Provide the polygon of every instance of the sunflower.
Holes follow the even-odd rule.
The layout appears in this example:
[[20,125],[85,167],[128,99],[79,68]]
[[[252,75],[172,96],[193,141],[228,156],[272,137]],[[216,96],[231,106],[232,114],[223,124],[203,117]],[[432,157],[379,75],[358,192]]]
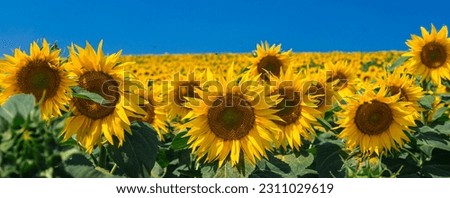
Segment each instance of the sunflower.
[[278,94],[267,98],[264,97],[264,87],[259,84],[258,77],[249,78],[246,74],[238,81],[234,74],[233,66],[228,72],[227,76],[216,81],[212,73],[208,70],[206,75],[208,80],[202,85],[203,91],[197,88],[196,92],[200,98],[189,98],[187,106],[193,109],[186,117],[191,120],[187,124],[190,128],[186,135],[189,137],[188,143],[193,152],[197,157],[197,161],[204,158],[207,163],[218,161],[220,167],[226,161],[230,161],[233,167],[240,162],[240,156],[245,157],[253,165],[263,157],[267,157],[266,150],[272,149],[275,136],[280,130],[272,120],[282,120],[274,114],[278,111],[270,108],[280,102]]
[[[275,122],[282,130],[276,142],[280,143],[285,150],[287,145],[294,149],[299,150],[302,144],[302,138],[311,141],[313,136],[316,136],[312,126],[316,121],[316,117],[320,116],[322,113],[314,108],[317,108],[316,103],[324,102],[325,93],[320,94],[318,92],[322,91],[319,84],[312,85],[311,81],[303,80],[300,74],[294,75],[291,67],[289,67],[285,73],[282,71],[279,78],[272,75],[271,81],[275,82],[274,86],[270,86],[270,95],[280,95],[280,97],[283,100],[271,109],[279,110],[275,115],[279,116],[282,120],[275,120]],[[316,88],[314,95],[317,93],[318,98],[312,97],[308,100],[304,100],[303,95],[305,91],[311,90],[311,97],[313,94],[312,89]],[[304,90],[307,83],[311,86]]]
[[164,135],[168,133],[166,120],[167,120],[166,114],[164,110],[165,110],[165,106],[160,96],[161,92],[160,87],[155,85],[148,88],[144,90],[139,90],[139,97],[140,95],[139,106],[147,113],[141,118],[137,118],[131,117],[130,120],[133,120],[145,122],[153,126],[158,135],[160,140],[164,140]]
[[138,117],[134,113],[145,115],[146,113],[137,104],[140,96],[128,92],[124,89],[125,79],[124,68],[134,64],[130,62],[119,63],[118,60],[121,54],[121,50],[117,53],[107,56],[103,54],[101,41],[96,52],[88,42],[85,49],[76,45],[69,48],[70,52],[70,58],[67,67],[74,76],[80,87],[90,92],[98,94],[106,100],[107,104],[100,104],[90,100],[81,98],[74,98],[70,101],[70,105],[73,115],[67,119],[65,127],[63,131],[65,141],[75,135],[80,144],[90,153],[96,144],[102,143],[102,134],[110,144],[114,145],[113,136],[117,138],[119,147],[123,144],[124,136],[124,130],[131,134],[129,117]]
[[339,94],[332,88],[334,87],[332,83],[326,81],[326,74],[325,70],[319,70],[315,73],[307,72],[303,72],[303,78],[306,79],[304,83],[304,88],[303,93],[304,101],[309,101],[314,103],[314,108],[322,112],[322,116],[328,111],[333,108],[336,101],[339,101],[343,98],[339,98]]
[[414,109],[410,107],[410,102],[399,101],[400,95],[388,96],[388,88],[381,86],[376,94],[372,88],[367,88],[363,94],[358,94],[349,99],[346,104],[342,105],[343,112],[337,113],[338,117],[337,125],[344,130],[337,137],[346,140],[346,146],[349,150],[353,150],[358,146],[363,154],[367,156],[374,154],[385,154],[393,149],[398,151],[405,143],[410,141],[408,136],[404,133],[410,131],[408,127],[415,126],[414,117]]
[[359,69],[360,68],[356,68],[349,64],[345,61],[339,61],[335,63],[329,62],[324,63],[325,68],[326,82],[328,83],[332,83],[333,87],[333,91],[334,90],[338,93],[341,98],[344,97],[351,95],[355,92],[354,85],[357,84],[355,72],[354,73],[355,69]]
[[67,111],[65,104],[67,104],[69,99],[68,95],[71,91],[70,86],[74,86],[74,81],[70,79],[65,71],[65,67],[60,65],[60,50],[52,50],[46,40],[44,39],[41,47],[34,41],[30,46],[30,56],[18,49],[15,49],[14,56],[5,55],[6,61],[1,63],[0,80],[0,87],[4,88],[3,92],[0,96],[0,103],[5,102],[10,96],[21,93],[30,94],[34,95],[36,101],[42,101],[41,106],[42,118],[48,120],[49,118],[62,115],[60,110]]
[[168,99],[167,112],[169,119],[180,118],[184,118],[191,109],[185,105],[187,101],[186,97],[191,97],[198,98],[198,94],[196,94],[195,89],[200,88],[200,84],[203,80],[203,73],[196,73],[195,70],[196,69],[187,71],[187,76],[180,73],[176,73],[170,82],[170,87],[164,99]]
[[450,38],[448,38],[448,31],[447,26],[443,26],[437,33],[437,31],[434,25],[432,25],[430,34],[423,26],[421,29],[422,37],[415,35],[411,35],[412,39],[407,41],[406,44],[410,47],[410,51],[402,55],[407,57],[411,57],[405,64],[409,71],[414,74],[422,76],[422,80],[430,79],[436,84],[441,84],[441,78],[446,79],[450,79]]
[[289,66],[290,62],[290,55],[292,54],[291,50],[285,52],[281,52],[281,44],[269,46],[268,42],[261,43],[262,44],[257,44],[256,48],[255,57],[252,58],[252,64],[250,67],[250,73],[253,75],[260,75],[260,78],[265,81],[270,81],[270,74],[274,75],[279,77],[282,70],[286,71]]
[[415,84],[415,77],[408,74],[402,68],[398,68],[392,73],[386,73],[379,82],[388,88],[388,95],[393,95],[400,94],[399,101],[407,101],[412,103],[411,106],[416,110],[414,114],[416,118],[420,117],[418,111],[420,110],[419,101],[423,96],[423,88]]

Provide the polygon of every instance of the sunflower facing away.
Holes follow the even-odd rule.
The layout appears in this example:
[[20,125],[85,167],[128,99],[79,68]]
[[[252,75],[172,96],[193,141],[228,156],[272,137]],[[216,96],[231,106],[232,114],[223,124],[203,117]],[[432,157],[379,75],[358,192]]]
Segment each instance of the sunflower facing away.
[[318,101],[315,97],[310,100],[304,100],[303,93],[305,92],[304,87],[307,82],[307,79],[302,78],[300,74],[294,75],[291,66],[284,72],[282,71],[279,78],[272,76],[271,82],[275,82],[274,86],[270,86],[270,95],[280,95],[282,101],[272,108],[279,111],[274,114],[278,116],[283,120],[279,121],[277,119],[275,122],[282,130],[278,136],[276,142],[280,143],[285,150],[287,145],[294,149],[299,150],[302,144],[302,138],[311,141],[313,136],[316,136],[312,126],[316,121],[316,117],[320,117],[321,112],[315,109]]
[[270,81],[270,74],[275,75],[279,78],[281,70],[286,71],[290,63],[290,56],[292,52],[290,50],[286,52],[281,52],[281,44],[269,46],[270,45],[266,42],[259,44],[257,44],[256,49],[256,56],[252,60],[252,64],[250,67],[250,73],[253,75],[260,75],[260,78],[265,81]]
[[85,49],[72,45],[69,49],[71,53],[67,67],[78,82],[78,86],[90,92],[99,94],[106,100],[107,104],[100,104],[90,100],[75,97],[70,101],[70,105],[73,115],[67,119],[65,127],[63,131],[65,141],[75,135],[80,144],[90,153],[93,149],[95,145],[102,142],[102,134],[110,144],[114,144],[113,135],[119,140],[118,146],[122,145],[124,138],[124,130],[131,134],[129,117],[136,117],[135,113],[145,115],[146,113],[137,104],[139,97],[124,90],[124,68],[134,64],[130,62],[120,63],[118,61],[121,51],[106,57],[103,53],[101,41],[96,52],[88,42]]
[[344,111],[337,113],[339,119],[337,122],[343,130],[337,137],[346,140],[346,147],[350,150],[354,150],[358,145],[362,154],[369,156],[375,153],[376,155],[386,154],[392,150],[399,150],[409,139],[405,132],[410,131],[408,127],[415,126],[413,113],[414,109],[410,107],[410,102],[399,101],[400,94],[392,96],[387,96],[387,88],[381,86],[376,94],[372,88],[366,88],[365,94],[358,94],[348,99],[347,104],[341,106]]
[[200,98],[190,98],[187,104],[193,110],[185,117],[192,119],[187,124],[190,128],[186,135],[189,137],[188,143],[198,160],[203,159],[208,163],[218,161],[220,167],[226,161],[230,161],[232,166],[234,166],[239,163],[241,157],[248,160],[253,165],[263,157],[267,157],[266,150],[272,149],[275,136],[280,130],[272,120],[282,120],[274,114],[278,111],[270,108],[280,101],[277,94],[265,100],[263,92],[264,88],[259,83],[258,76],[251,78],[245,76],[238,82],[232,66],[226,77],[216,82],[212,74],[208,69],[207,74],[208,81],[213,83],[209,85],[205,85],[203,91],[199,89],[196,90]]
[[70,80],[63,66],[60,66],[60,50],[51,50],[49,45],[44,38],[41,49],[35,41],[30,46],[30,56],[18,49],[15,49],[14,56],[5,55],[7,61],[1,62],[0,72],[6,75],[0,75],[0,87],[4,88],[3,92],[0,96],[0,104],[6,101],[10,96],[21,93],[29,94],[33,94],[37,101],[42,101],[41,108],[43,119],[47,120],[52,117],[61,115],[61,110],[68,111],[64,105],[68,103],[68,95],[71,91],[70,86],[74,86],[74,81]]
[[416,75],[422,76],[422,80],[430,79],[437,84],[441,84],[441,78],[446,79],[450,79],[450,38],[448,38],[448,31],[447,26],[443,26],[438,32],[433,24],[430,33],[423,27],[421,27],[422,38],[416,35],[411,35],[412,39],[407,41],[406,44],[410,47],[410,51],[402,55],[404,56],[411,57],[405,64],[410,72]]

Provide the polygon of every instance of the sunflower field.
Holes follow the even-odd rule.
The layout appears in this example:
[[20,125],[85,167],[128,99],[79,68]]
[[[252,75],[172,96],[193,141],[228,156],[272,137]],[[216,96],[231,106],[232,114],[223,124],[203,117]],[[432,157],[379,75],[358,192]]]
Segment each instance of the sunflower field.
[[96,47],[87,42],[84,47],[74,44],[68,47],[68,57],[61,56],[61,48],[44,40],[31,43],[28,52],[17,49],[0,60],[0,177],[149,177],[160,178],[187,177],[194,178],[233,177],[450,177],[450,42],[447,25],[438,30],[432,25],[430,31],[421,26],[421,35],[413,35],[406,41],[409,51],[351,52],[308,53],[282,49],[280,44],[259,43],[252,53],[134,55],[104,54],[102,40]]

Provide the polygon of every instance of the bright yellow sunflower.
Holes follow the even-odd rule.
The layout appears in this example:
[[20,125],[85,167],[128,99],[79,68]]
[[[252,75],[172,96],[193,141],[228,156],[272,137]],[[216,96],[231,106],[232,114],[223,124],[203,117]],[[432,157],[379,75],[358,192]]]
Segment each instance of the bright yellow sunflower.
[[280,101],[276,95],[265,98],[264,93],[264,87],[259,83],[258,76],[250,78],[245,74],[239,81],[235,74],[232,66],[225,78],[220,78],[218,82],[209,70],[207,72],[207,81],[202,85],[203,91],[199,89],[195,90],[200,98],[189,98],[187,105],[193,110],[185,117],[191,119],[187,124],[190,129],[185,136],[189,137],[188,143],[193,153],[197,156],[197,160],[204,159],[207,163],[218,161],[220,167],[224,162],[229,161],[233,167],[238,164],[242,155],[246,159],[253,165],[263,157],[267,157],[266,150],[272,150],[275,139],[275,136],[280,130],[272,120],[282,120],[274,114],[278,111],[271,108],[275,106]]
[[187,101],[186,97],[191,97],[198,98],[198,96],[194,90],[200,88],[200,84],[203,80],[204,73],[199,72],[195,72],[195,69],[187,71],[186,76],[179,72],[175,74],[170,82],[168,91],[165,93],[164,99],[169,101],[167,107],[166,105],[168,117],[170,119],[178,118],[182,118],[187,115],[187,114],[191,109],[185,105]]
[[160,86],[153,85],[144,90],[140,90],[139,95],[141,98],[139,105],[147,114],[140,118],[130,118],[130,120],[134,120],[146,122],[154,127],[161,141],[165,140],[164,139],[164,135],[168,133],[167,126],[167,119],[165,111],[165,105],[162,100]]
[[290,56],[293,52],[290,50],[286,52],[281,52],[281,44],[277,45],[273,44],[271,47],[267,42],[261,43],[262,44],[257,44],[256,48],[255,57],[251,58],[252,64],[250,67],[250,73],[253,75],[260,75],[260,78],[265,81],[270,81],[270,74],[274,75],[279,77],[282,70],[286,71],[289,66],[290,62]]
[[305,80],[304,85],[304,94],[303,96],[305,101],[309,101],[315,104],[314,108],[320,111],[322,116],[328,111],[332,109],[337,101],[343,100],[339,97],[340,95],[333,89],[334,87],[332,82],[327,82],[326,78],[326,74],[325,70],[319,70],[315,73],[307,72],[302,72]]
[[326,83],[332,83],[333,90],[339,94],[339,98],[343,98],[347,96],[353,95],[355,91],[354,85],[357,84],[356,72],[354,71],[360,69],[359,67],[355,67],[353,64],[349,64],[345,61],[339,61],[335,63],[329,62],[324,63],[325,69],[324,67],[326,78]]
[[415,81],[416,81],[415,77],[406,73],[403,68],[397,68],[392,74],[387,72],[385,74],[378,82],[388,88],[388,94],[394,96],[392,95],[400,94],[399,100],[404,101],[411,102],[411,105],[415,110],[414,114],[416,119],[420,117],[419,112],[421,108],[418,102],[424,95],[422,87],[418,86]]
[[125,77],[124,68],[128,67],[134,63],[130,62],[118,62],[121,52],[116,53],[109,56],[105,56],[102,50],[102,41],[101,41],[96,52],[88,42],[85,49],[76,45],[69,48],[70,52],[69,62],[67,64],[67,68],[74,76],[78,83],[78,86],[90,92],[98,94],[104,98],[107,102],[106,104],[100,104],[90,100],[74,97],[70,102],[70,107],[73,112],[73,116],[69,117],[63,130],[64,140],[70,139],[74,134],[80,143],[90,154],[95,145],[101,143],[103,136],[110,144],[114,145],[113,135],[119,141],[118,145],[121,146],[124,140],[124,130],[131,134],[129,117],[139,117],[135,113],[143,115],[147,114],[138,105],[139,95],[124,91]]
[[410,107],[410,102],[399,101],[400,94],[392,96],[388,96],[388,88],[381,86],[376,94],[373,89],[369,88],[362,94],[357,94],[347,100],[347,104],[342,105],[343,112],[337,113],[339,127],[344,129],[337,137],[346,140],[346,146],[349,150],[353,150],[358,146],[362,154],[369,156],[375,153],[376,155],[386,154],[393,149],[398,150],[403,147],[405,143],[410,141],[408,137],[405,133],[410,132],[409,127],[415,126],[414,117],[414,109]]
[[450,38],[448,38],[448,31],[447,26],[443,26],[438,33],[434,25],[432,25],[430,34],[423,26],[421,29],[422,37],[415,35],[411,35],[412,39],[407,41],[406,44],[410,47],[410,51],[402,55],[404,56],[411,57],[405,64],[410,72],[416,75],[422,76],[422,80],[430,79],[436,84],[441,84],[441,78],[446,79],[450,79]]
[[61,110],[67,111],[65,105],[68,104],[68,96],[71,92],[70,86],[74,86],[74,81],[69,78],[64,67],[60,65],[60,50],[51,50],[49,45],[44,38],[41,48],[35,41],[30,46],[30,55],[16,48],[13,56],[5,55],[6,61],[2,62],[0,66],[0,87],[4,88],[3,92],[0,96],[0,104],[6,101],[10,96],[21,93],[29,94],[33,94],[37,101],[42,101],[41,106],[42,118],[46,120],[52,117],[61,115]]
[[[271,82],[274,82],[274,85],[270,86],[270,90],[268,93],[271,95],[280,95],[280,97],[283,100],[271,109],[279,110],[275,115],[279,116],[282,120],[280,121],[276,120],[274,121],[279,127],[282,130],[278,136],[276,142],[280,143],[285,150],[287,145],[296,150],[299,150],[302,144],[302,139],[311,141],[315,134],[312,124],[316,123],[316,117],[320,117],[321,112],[315,109],[317,107],[315,103],[319,103],[320,101],[325,95],[320,95],[317,93],[319,97],[317,99],[312,97],[308,100],[304,100],[303,94],[309,90],[305,89],[313,90],[313,86],[305,87],[306,84],[311,85],[311,81],[308,81],[299,74],[295,75],[293,72],[291,66],[285,72],[281,71],[279,78],[275,76],[271,75]],[[316,89],[319,85],[317,83],[315,87]]]

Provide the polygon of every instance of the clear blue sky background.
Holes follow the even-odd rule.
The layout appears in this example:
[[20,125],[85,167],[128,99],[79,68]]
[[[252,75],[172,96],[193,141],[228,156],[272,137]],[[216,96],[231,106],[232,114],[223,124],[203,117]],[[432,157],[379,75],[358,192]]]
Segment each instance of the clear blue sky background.
[[292,49],[296,51],[353,51],[406,50],[405,41],[410,38],[410,34],[420,34],[420,25],[429,28],[431,23],[439,27],[445,24],[450,25],[450,4],[448,0],[392,1],[383,0],[333,1],[303,1],[299,0],[277,1],[243,1],[212,1],[183,0],[179,1],[170,0],[160,1],[130,0],[118,2],[114,1],[55,0],[45,1],[18,1],[10,0],[1,2],[0,11],[0,54],[11,54],[13,49],[17,47],[28,50],[29,43],[34,40],[44,38],[51,42],[57,41],[67,54],[67,48],[72,42],[83,46],[86,40],[96,45],[100,39],[104,40],[105,51],[111,53],[123,48],[124,54],[196,53],[211,52],[251,52],[259,41],[266,40],[272,43],[282,43],[283,49]]

